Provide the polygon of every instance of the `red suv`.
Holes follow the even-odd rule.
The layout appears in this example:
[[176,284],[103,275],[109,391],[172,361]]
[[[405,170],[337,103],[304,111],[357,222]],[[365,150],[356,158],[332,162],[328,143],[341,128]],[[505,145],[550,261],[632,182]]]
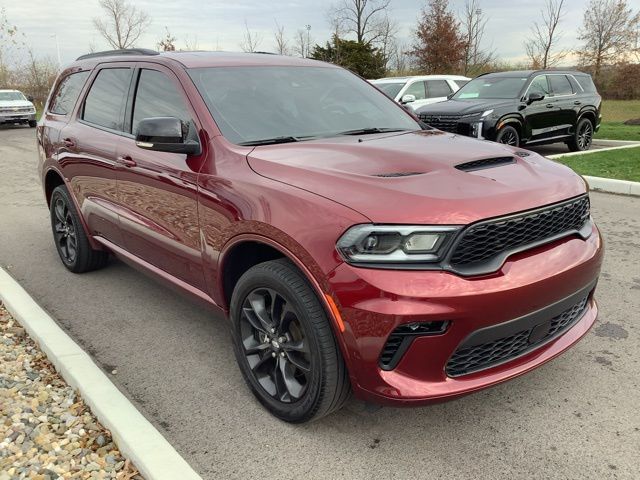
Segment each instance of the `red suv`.
[[40,157],[39,170],[50,212],[55,245],[65,266],[76,274],[105,266],[110,253],[219,310],[229,318],[236,357],[242,373],[253,393],[270,412],[288,422],[305,422],[339,409],[351,391],[364,400],[391,405],[418,405],[455,398],[523,374],[562,353],[584,336],[596,319],[597,309],[593,296],[603,256],[601,236],[591,219],[586,182],[571,170],[529,151],[431,129],[361,78],[331,64],[266,54],[190,53],[126,50],[85,55],[63,71],[55,84],[37,130]]

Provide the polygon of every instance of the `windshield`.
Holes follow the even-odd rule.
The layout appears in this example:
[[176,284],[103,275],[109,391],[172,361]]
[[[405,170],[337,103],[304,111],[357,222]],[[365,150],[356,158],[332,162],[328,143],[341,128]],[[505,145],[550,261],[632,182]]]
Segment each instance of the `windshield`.
[[21,92],[11,91],[0,91],[0,101],[25,101],[26,99],[22,93]]
[[223,135],[230,141],[237,144],[248,144],[269,139],[283,139],[291,141],[348,134],[363,130],[363,134],[394,130],[418,130],[421,126],[403,110],[366,82],[346,70],[336,68],[267,66],[263,67],[219,67],[190,69],[189,73],[205,101]]
[[392,82],[394,83],[386,82],[373,82],[373,84],[389,97],[394,100],[395,98],[406,83],[407,82]]
[[518,97],[528,78],[529,77],[479,77],[470,81],[454,94],[452,98],[461,100],[466,99],[510,99]]

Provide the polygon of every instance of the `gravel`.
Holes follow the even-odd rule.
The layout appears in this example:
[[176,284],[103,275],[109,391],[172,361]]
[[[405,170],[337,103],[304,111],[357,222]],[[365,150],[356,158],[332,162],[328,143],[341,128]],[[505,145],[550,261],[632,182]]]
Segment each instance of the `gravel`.
[[0,304],[0,480],[25,479],[49,480],[68,479],[104,479],[137,480],[142,478],[131,462],[122,456],[108,431],[100,424],[77,394],[56,372],[53,366],[21,327]]

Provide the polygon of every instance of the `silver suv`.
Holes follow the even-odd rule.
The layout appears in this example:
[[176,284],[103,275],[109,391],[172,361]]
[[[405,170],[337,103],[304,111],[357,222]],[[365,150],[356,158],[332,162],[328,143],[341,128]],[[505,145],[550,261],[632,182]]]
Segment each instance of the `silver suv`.
[[37,123],[36,118],[36,109],[30,98],[25,97],[23,93],[17,90],[0,90],[0,124],[7,123],[28,123],[31,128],[35,127]]

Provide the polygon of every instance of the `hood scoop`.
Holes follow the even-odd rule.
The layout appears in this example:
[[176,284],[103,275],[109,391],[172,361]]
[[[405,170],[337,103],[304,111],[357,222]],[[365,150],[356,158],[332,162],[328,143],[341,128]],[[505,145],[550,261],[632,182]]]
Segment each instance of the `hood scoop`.
[[372,176],[379,177],[389,178],[402,177],[412,176],[424,174],[426,172],[392,172],[390,173],[386,173],[372,174]]
[[456,165],[455,168],[462,171],[469,172],[501,166],[510,164],[514,164],[516,161],[514,157],[498,157],[494,158],[490,158],[477,160]]

